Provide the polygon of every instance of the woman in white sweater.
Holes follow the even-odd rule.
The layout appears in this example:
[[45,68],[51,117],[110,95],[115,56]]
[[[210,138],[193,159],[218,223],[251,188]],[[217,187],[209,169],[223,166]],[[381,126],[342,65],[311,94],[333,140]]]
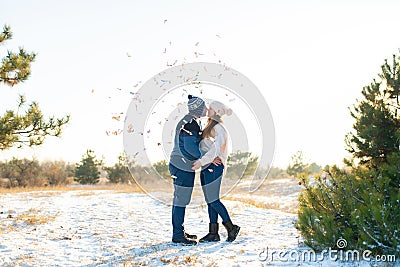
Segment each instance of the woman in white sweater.
[[[195,170],[202,168],[200,177],[203,191],[208,206],[209,224],[209,233],[198,241],[201,242],[212,242],[219,241],[220,237],[218,233],[218,214],[222,219],[222,223],[225,227],[227,229],[228,235],[227,241],[231,242],[235,240],[241,227],[233,224],[226,208],[222,203],[219,196],[220,192],[221,182],[228,155],[228,134],[222,123],[221,117],[225,115],[232,115],[232,110],[228,108],[222,103],[217,101],[210,102],[210,105],[208,111],[208,123],[202,133],[202,140],[200,143],[200,148],[203,154],[201,158],[195,162],[192,169]],[[215,158],[219,157],[222,163],[219,165],[211,164]]]

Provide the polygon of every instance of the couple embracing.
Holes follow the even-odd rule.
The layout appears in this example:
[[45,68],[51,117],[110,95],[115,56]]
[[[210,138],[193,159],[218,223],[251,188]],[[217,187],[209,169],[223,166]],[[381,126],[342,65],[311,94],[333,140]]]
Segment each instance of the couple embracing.
[[[218,214],[222,219],[222,223],[225,227],[227,231],[227,241],[231,242],[235,240],[241,227],[233,224],[226,208],[222,203],[219,196],[222,178],[228,155],[228,135],[226,130],[222,125],[221,117],[232,114],[232,110],[228,108],[222,103],[215,101],[211,102],[208,109],[203,99],[190,95],[188,97],[188,107],[189,113],[178,122],[175,133],[174,146],[170,158],[169,169],[174,185],[174,194],[172,210],[172,221],[173,229],[172,242],[190,245],[197,245],[197,236],[186,233],[183,227],[186,207],[190,202],[195,180],[195,171],[201,168],[200,178],[203,192],[208,207],[209,223],[209,233],[200,239],[199,242],[213,242],[220,241],[220,237],[218,233]],[[208,117],[208,123],[202,131],[201,125],[197,120],[207,115]]]

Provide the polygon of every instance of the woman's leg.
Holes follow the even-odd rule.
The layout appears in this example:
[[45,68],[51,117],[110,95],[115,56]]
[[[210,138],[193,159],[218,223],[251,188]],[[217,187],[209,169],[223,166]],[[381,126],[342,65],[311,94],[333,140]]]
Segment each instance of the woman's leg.
[[[220,237],[218,233],[218,227],[219,229],[218,222],[218,213],[211,207],[209,203],[207,203],[208,206],[208,213],[210,222],[209,225],[209,230],[208,234],[203,237],[198,241],[201,242],[216,242],[220,241]],[[208,196],[207,189],[204,177],[205,176],[203,172],[201,172],[200,177],[200,179],[203,191],[205,197],[207,202]]]
[[208,207],[209,211],[210,209],[212,210],[221,216],[222,220],[223,223],[227,222],[231,220],[228,212],[226,208],[223,203],[219,200],[213,202],[209,204],[208,203]]
[[208,193],[206,198],[208,205],[209,209],[214,210],[220,215],[223,221],[223,224],[227,230],[228,234],[227,241],[231,242],[235,240],[240,230],[239,226],[233,224],[231,220],[228,212],[225,206],[221,202],[219,197],[222,178],[223,172],[223,165],[217,166],[211,165],[203,171],[204,173],[204,182],[206,185],[206,192]]
[[205,173],[201,172],[200,177],[200,179],[202,187],[203,193],[205,197],[207,204],[208,208],[208,212],[210,223],[217,223],[218,221],[218,214],[210,205],[207,200],[208,199],[207,196],[208,196],[206,184],[204,174]]
[[[220,190],[222,178],[224,167],[222,164],[218,166],[212,164],[205,169],[201,172],[203,180],[202,187],[205,194],[206,201],[208,205],[208,210],[210,218],[210,222],[216,222],[217,222],[217,218],[213,217],[216,213],[220,215],[223,221],[226,222],[230,220],[229,214],[226,208],[220,200]],[[211,221],[211,217],[210,214],[214,215],[212,216],[213,221]]]

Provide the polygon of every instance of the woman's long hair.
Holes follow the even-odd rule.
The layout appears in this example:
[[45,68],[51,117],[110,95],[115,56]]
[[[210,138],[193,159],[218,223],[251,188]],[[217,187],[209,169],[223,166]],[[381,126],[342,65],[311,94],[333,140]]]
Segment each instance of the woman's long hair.
[[214,127],[216,125],[221,122],[222,122],[221,117],[219,115],[215,115],[209,118],[208,119],[207,124],[202,133],[202,139],[204,139],[212,136],[211,134]]

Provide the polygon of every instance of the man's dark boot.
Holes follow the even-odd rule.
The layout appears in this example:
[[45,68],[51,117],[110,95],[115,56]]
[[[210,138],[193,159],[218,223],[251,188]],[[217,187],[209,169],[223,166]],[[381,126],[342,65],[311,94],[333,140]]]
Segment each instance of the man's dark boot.
[[209,226],[209,233],[205,236],[200,239],[199,242],[216,242],[220,241],[220,237],[218,233],[219,224],[217,223],[210,223]]
[[197,245],[197,241],[195,240],[189,239],[184,236],[180,238],[173,238],[172,241],[173,243],[177,243],[185,245]]
[[223,223],[228,233],[228,237],[226,241],[231,242],[235,240],[239,232],[240,228],[239,226],[233,224],[231,220],[230,221],[224,222]]

